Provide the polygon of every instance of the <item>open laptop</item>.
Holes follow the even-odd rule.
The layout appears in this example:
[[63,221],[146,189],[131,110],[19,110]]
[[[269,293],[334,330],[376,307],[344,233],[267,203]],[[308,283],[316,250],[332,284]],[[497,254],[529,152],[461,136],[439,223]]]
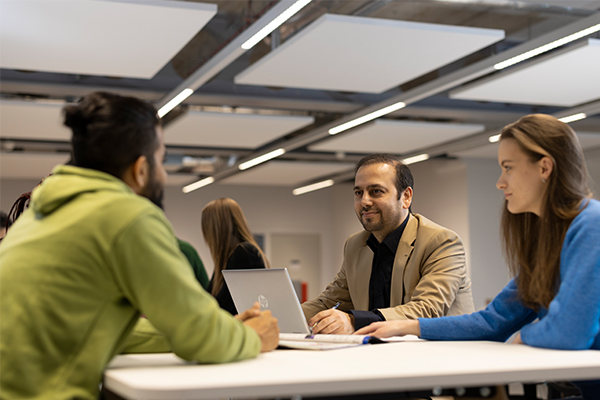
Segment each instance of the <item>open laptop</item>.
[[310,334],[309,328],[286,267],[281,269],[261,269],[227,270],[222,271],[225,280],[238,312],[248,309],[258,300],[262,310],[269,310],[278,320],[281,333],[297,333]]

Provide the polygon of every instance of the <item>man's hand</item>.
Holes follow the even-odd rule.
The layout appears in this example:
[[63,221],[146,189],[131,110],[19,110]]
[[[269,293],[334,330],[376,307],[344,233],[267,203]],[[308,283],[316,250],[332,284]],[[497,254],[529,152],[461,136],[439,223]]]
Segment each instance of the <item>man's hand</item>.
[[396,321],[389,321],[375,322],[358,330],[355,334],[360,335],[370,335],[383,338],[394,336],[402,336],[411,334],[413,335],[420,336],[420,326],[418,320],[398,320]]
[[[249,318],[243,321],[245,325],[255,330],[258,334],[261,340],[261,352],[267,352],[276,348],[279,341],[279,333],[278,320],[272,316],[271,311],[267,310],[267,311],[260,312],[258,316]],[[254,309],[254,305],[252,308],[244,313]]]
[[235,318],[243,322],[249,319],[254,317],[258,317],[260,314],[260,306],[259,302],[255,302],[252,307],[239,314],[235,315]]
[[354,322],[350,314],[334,309],[329,309],[320,312],[310,319],[309,324],[312,328],[313,334],[352,334],[354,331]]

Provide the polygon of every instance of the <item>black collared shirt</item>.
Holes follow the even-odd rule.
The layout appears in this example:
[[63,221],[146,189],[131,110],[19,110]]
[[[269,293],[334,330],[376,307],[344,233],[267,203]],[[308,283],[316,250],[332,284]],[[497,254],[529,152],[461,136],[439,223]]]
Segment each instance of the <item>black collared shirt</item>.
[[400,226],[391,232],[380,244],[372,233],[365,242],[374,253],[369,286],[369,311],[350,310],[349,312],[353,314],[355,321],[355,329],[359,329],[373,322],[386,320],[377,309],[390,307],[391,285],[393,266],[396,253],[400,240],[407,224],[408,216]]

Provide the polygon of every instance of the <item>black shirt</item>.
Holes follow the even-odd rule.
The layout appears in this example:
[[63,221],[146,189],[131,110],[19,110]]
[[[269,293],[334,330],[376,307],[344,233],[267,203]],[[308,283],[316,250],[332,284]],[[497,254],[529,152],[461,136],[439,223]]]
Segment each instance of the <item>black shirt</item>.
[[391,288],[391,283],[394,260],[399,243],[409,218],[407,216],[400,226],[391,232],[380,244],[373,234],[369,236],[366,242],[374,254],[369,285],[369,307],[370,311],[350,310],[349,312],[354,316],[355,322],[355,329],[359,329],[373,322],[386,320],[377,309],[390,307]]

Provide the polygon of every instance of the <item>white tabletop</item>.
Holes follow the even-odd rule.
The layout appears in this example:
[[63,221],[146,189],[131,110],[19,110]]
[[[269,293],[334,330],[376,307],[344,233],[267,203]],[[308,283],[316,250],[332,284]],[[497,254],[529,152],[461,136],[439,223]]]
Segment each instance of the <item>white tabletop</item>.
[[187,363],[172,354],[152,354],[117,356],[106,371],[104,384],[108,389],[125,398],[145,399],[188,398],[208,399],[218,397],[269,397],[303,395],[335,395],[429,389],[436,387],[450,388],[502,384],[514,382],[537,382],[547,380],[569,380],[600,379],[600,351],[567,351],[539,349],[521,345],[487,342],[430,342],[422,341],[367,345],[330,351],[280,350],[260,355],[252,360],[220,365],[202,365]]

